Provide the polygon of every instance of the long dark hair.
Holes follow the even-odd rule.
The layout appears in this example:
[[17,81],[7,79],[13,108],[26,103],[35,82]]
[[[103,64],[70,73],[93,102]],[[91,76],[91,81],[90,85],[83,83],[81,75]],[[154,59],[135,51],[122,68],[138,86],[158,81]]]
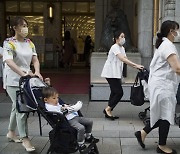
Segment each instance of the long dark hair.
[[166,21],[164,21],[161,26],[160,33],[157,33],[157,39],[155,45],[156,49],[160,46],[163,41],[162,39],[163,37],[167,37],[171,29],[174,29],[175,31],[175,28],[179,29],[179,24],[177,22],[168,20]]
[[123,33],[120,29],[119,31],[115,31],[114,34],[114,39],[113,37],[114,43],[115,44],[116,43],[116,39],[120,38],[118,37]]
[[14,26],[23,25],[24,20],[27,24],[28,24],[27,20],[22,17],[16,16],[18,17],[14,17],[10,22],[10,27],[9,28],[11,36],[15,36],[15,32],[13,28]]

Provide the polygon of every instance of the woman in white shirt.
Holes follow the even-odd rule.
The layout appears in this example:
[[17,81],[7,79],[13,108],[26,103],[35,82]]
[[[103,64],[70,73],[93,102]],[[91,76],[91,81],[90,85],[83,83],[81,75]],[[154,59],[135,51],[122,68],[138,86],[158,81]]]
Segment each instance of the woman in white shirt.
[[178,53],[174,44],[173,43],[174,39],[179,35],[179,25],[177,22],[168,20],[168,21],[163,22],[161,28],[160,33],[157,34],[157,38],[155,46],[156,48],[153,58],[150,65],[150,73],[148,81],[149,96],[150,104],[150,124],[145,126],[141,131],[135,132],[135,135],[141,147],[145,148],[144,140],[146,136],[149,132],[155,128],[159,127],[159,143],[156,149],[157,153],[176,154],[176,151],[167,147],[166,144],[167,138],[169,131],[170,124],[174,124],[174,119],[176,103],[177,103],[176,99],[176,95],[179,82],[178,75],[180,75],[180,61]]
[[104,113],[106,118],[113,120],[118,118],[120,118],[112,115],[112,111],[121,99],[123,95],[123,91],[121,83],[122,74],[123,70],[123,63],[125,63],[128,65],[137,69],[141,69],[144,67],[141,65],[137,65],[139,64],[134,63],[127,58],[123,45],[125,42],[125,35],[123,32],[119,31],[116,31],[114,35],[115,44],[110,48],[107,59],[104,65],[104,67],[101,74],[101,77],[105,77],[108,82],[110,86],[111,93],[109,98],[108,105],[104,110],[103,113]]
[[0,85],[1,87],[3,73],[1,72],[3,72],[2,67],[2,61],[3,57],[2,59],[3,55],[3,49],[0,45],[0,83],[1,81]]
[[[12,21],[11,25],[11,29],[13,33],[13,37],[9,38],[5,40],[3,50],[4,48],[3,56],[3,60],[5,63],[4,88],[5,86],[6,90],[12,101],[12,108],[10,116],[10,121],[8,129],[10,131],[7,133],[7,137],[10,141],[19,142],[17,143],[22,142],[23,147],[27,150],[26,151],[30,152],[35,150],[35,148],[31,145],[30,140],[28,137],[27,124],[27,114],[23,113],[19,113],[16,108],[16,92],[19,88],[19,81],[20,77],[28,75],[32,75],[30,76],[36,75],[40,77],[42,80],[42,77],[40,73],[40,67],[36,52],[35,47],[31,40],[26,38],[28,34],[28,24],[26,20],[24,18],[20,17],[15,17]],[[35,71],[34,74],[30,71],[30,64],[32,63]],[[21,139],[18,138],[15,133],[16,125]]]

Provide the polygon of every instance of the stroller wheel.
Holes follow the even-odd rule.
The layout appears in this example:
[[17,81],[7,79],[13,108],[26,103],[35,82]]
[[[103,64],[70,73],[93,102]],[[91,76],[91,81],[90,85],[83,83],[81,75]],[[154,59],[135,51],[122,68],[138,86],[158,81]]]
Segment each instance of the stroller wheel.
[[92,150],[87,154],[98,154],[93,150]]
[[144,125],[147,126],[145,125],[150,125],[150,118],[148,117],[149,118],[145,118],[143,121]]
[[175,117],[175,123],[178,125],[180,125],[180,117]]
[[146,113],[144,112],[140,112],[139,115],[138,115],[141,120],[142,120],[146,117]]

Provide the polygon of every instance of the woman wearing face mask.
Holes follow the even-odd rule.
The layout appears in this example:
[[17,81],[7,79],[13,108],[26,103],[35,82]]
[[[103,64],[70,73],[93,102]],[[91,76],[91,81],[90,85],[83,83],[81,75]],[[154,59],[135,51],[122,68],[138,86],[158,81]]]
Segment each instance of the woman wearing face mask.
[[112,115],[112,111],[121,99],[123,95],[123,91],[121,83],[122,74],[123,70],[123,63],[125,63],[128,65],[137,69],[143,69],[143,66],[132,62],[126,56],[125,50],[123,46],[125,42],[125,36],[123,32],[119,31],[117,31],[116,33],[115,31],[114,38],[115,42],[114,45],[112,45],[109,51],[108,56],[103,69],[102,72],[101,77],[105,77],[108,82],[109,83],[111,92],[110,95],[108,103],[108,106],[104,109],[103,113],[104,113],[106,118],[113,120],[120,118]]
[[[18,112],[16,108],[16,91],[18,90],[19,82],[20,77],[28,75],[34,76],[33,75],[39,76],[42,80],[42,77],[40,73],[40,67],[35,48],[34,44],[32,43],[30,39],[26,38],[28,34],[28,24],[26,20],[24,18],[20,17],[15,17],[12,21],[11,26],[11,30],[13,33],[13,37],[9,38],[8,38],[4,41],[4,45],[3,60],[5,63],[4,88],[5,86],[6,90],[12,101],[12,108],[10,116],[10,120],[8,130],[7,137],[9,141],[13,141],[17,143],[23,142],[22,143],[23,147],[29,152],[34,151],[35,149],[31,144],[29,137],[28,139],[27,120],[27,114],[22,113],[18,113]],[[20,138],[17,137],[15,132],[16,126],[17,126],[20,137]],[[32,63],[35,71],[33,74],[31,70],[30,69],[30,64]]]
[[156,48],[153,58],[150,64],[150,72],[148,81],[148,85],[150,105],[150,124],[145,126],[141,131],[135,132],[135,135],[141,147],[145,148],[144,142],[147,135],[155,128],[159,128],[159,143],[156,149],[157,153],[176,154],[176,151],[166,146],[167,137],[169,132],[170,124],[174,124],[174,119],[176,103],[177,103],[176,99],[176,95],[179,82],[178,75],[180,75],[180,60],[175,46],[173,43],[175,39],[179,33],[179,25],[177,22],[168,20],[168,21],[163,22],[161,26],[160,33],[157,34],[157,38],[155,46]]

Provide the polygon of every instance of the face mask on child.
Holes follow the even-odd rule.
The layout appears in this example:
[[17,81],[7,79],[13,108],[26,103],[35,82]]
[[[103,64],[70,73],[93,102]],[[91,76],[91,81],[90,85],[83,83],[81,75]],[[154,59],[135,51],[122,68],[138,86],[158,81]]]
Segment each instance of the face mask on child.
[[21,35],[22,37],[26,37],[28,34],[28,28],[27,27],[23,27],[22,29],[21,27]]

